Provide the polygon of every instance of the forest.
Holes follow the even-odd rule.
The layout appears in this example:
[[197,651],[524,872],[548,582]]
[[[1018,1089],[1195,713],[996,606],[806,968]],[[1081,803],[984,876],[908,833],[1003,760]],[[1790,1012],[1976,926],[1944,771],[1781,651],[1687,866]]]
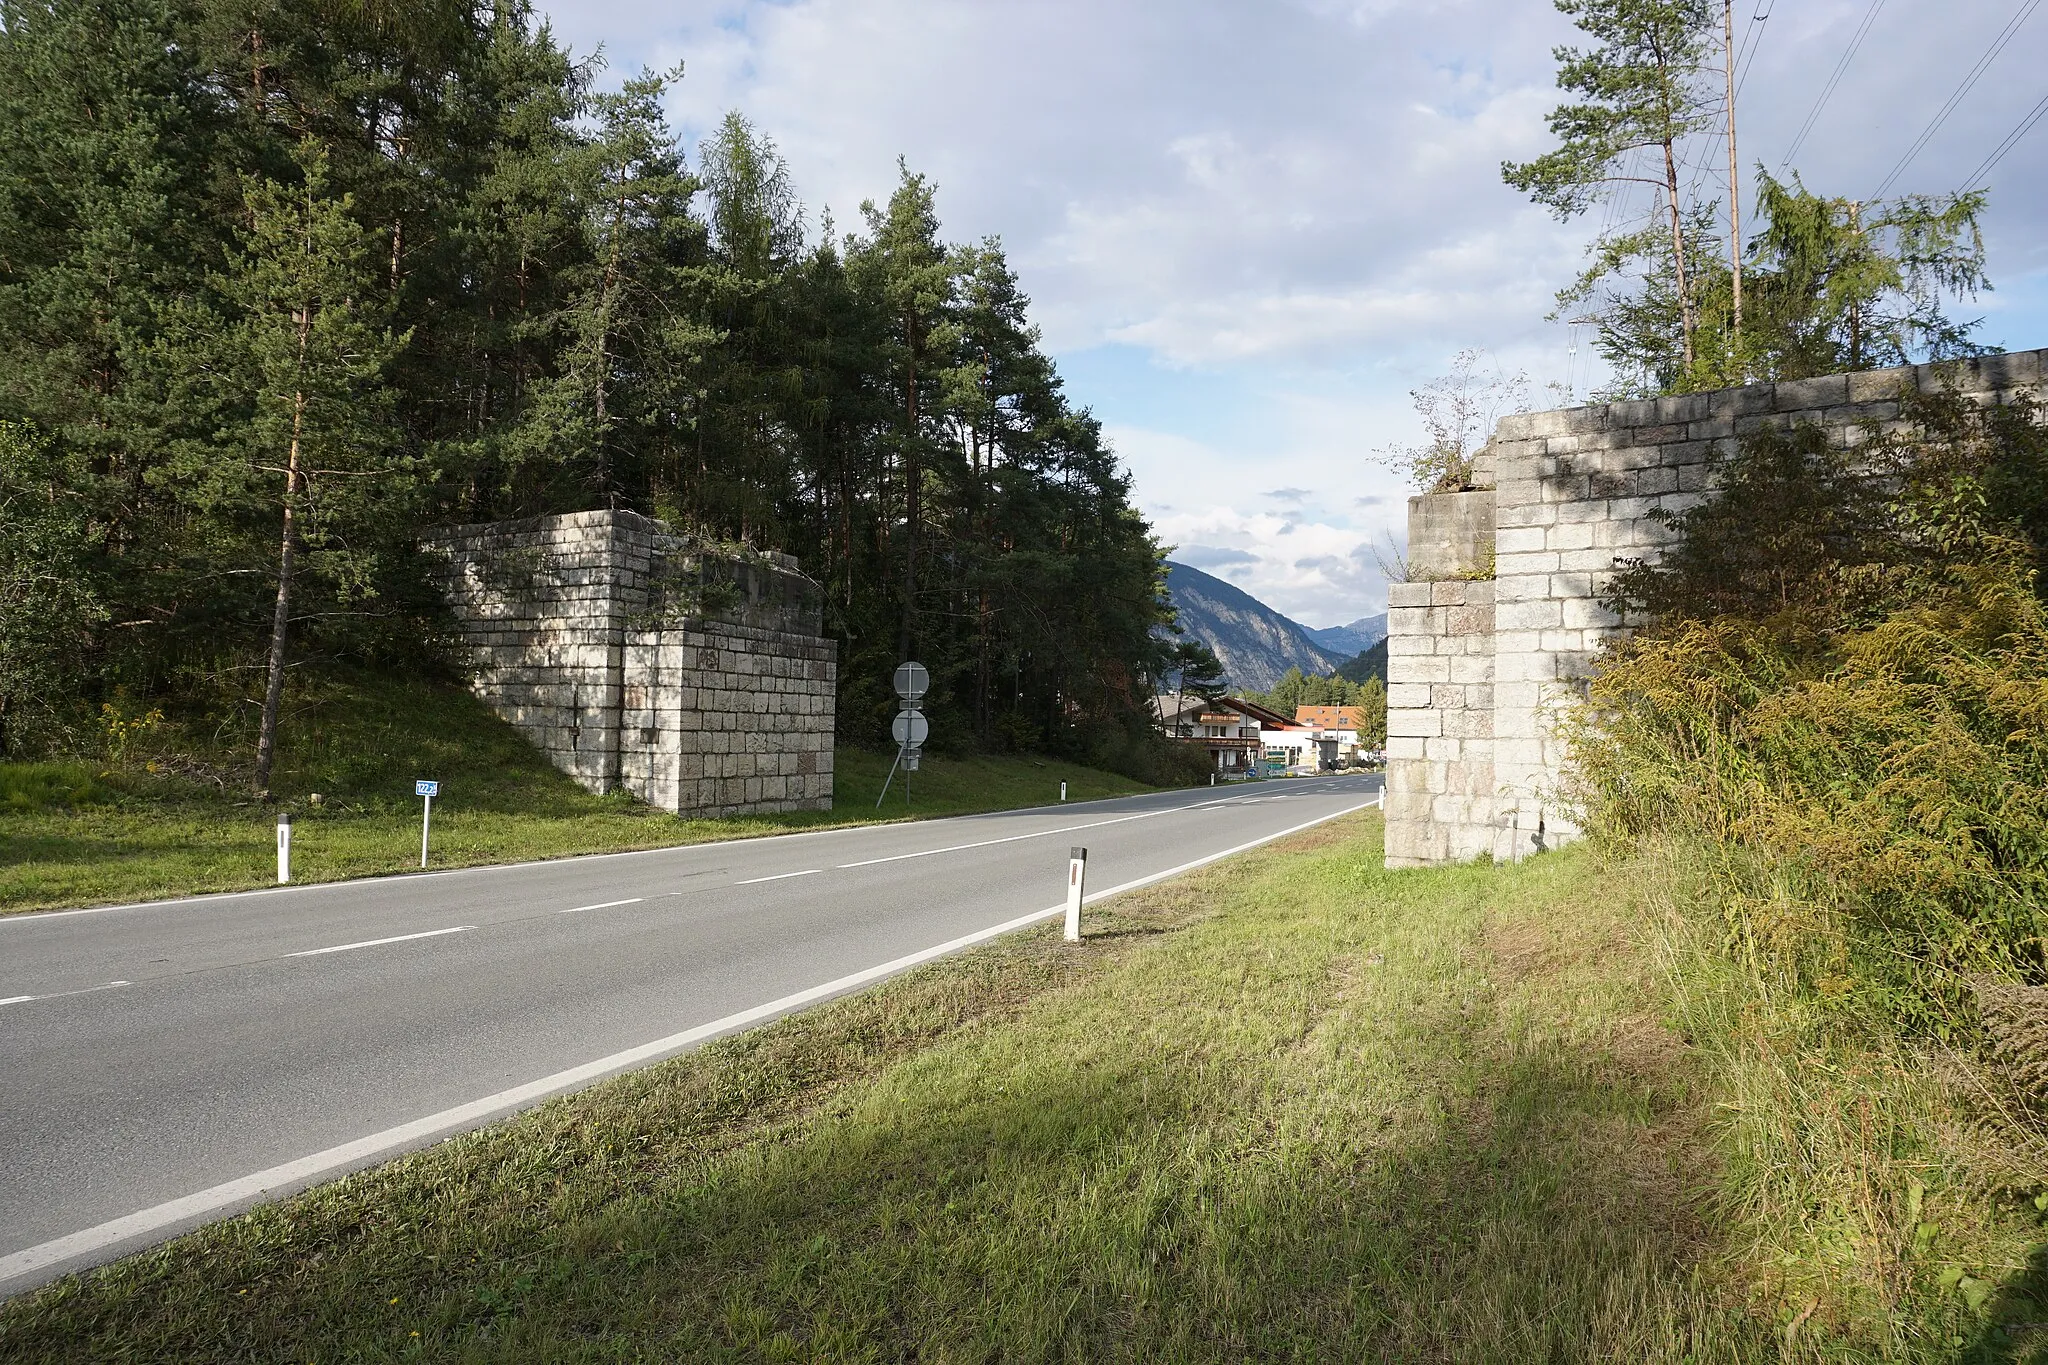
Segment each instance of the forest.
[[1064,393],[999,240],[945,241],[932,182],[910,169],[845,227],[799,203],[775,143],[737,111],[689,150],[663,114],[677,71],[606,81],[600,59],[573,57],[524,2],[387,4],[372,0],[0,0],[0,758],[61,751],[98,718],[169,706],[247,744],[262,790],[281,697],[330,669],[455,677],[462,667],[415,548],[422,527],[607,507],[634,508],[706,537],[792,552],[827,591],[829,632],[841,643],[841,735],[862,743],[886,734],[891,668],[912,654],[931,667],[933,733],[960,747],[1083,754],[1128,768],[1153,762],[1146,706],[1174,648],[1160,553],[1096,420]]

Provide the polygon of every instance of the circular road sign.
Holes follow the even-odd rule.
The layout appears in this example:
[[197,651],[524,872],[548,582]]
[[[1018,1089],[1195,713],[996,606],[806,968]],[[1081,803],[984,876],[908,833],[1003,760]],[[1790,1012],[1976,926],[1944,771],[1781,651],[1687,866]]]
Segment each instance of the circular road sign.
[[896,742],[901,746],[913,749],[920,748],[929,735],[929,723],[919,710],[907,709],[898,713],[892,723],[892,734]]
[[894,672],[894,685],[896,693],[907,702],[914,702],[927,692],[930,680],[928,671],[920,662],[904,662]]

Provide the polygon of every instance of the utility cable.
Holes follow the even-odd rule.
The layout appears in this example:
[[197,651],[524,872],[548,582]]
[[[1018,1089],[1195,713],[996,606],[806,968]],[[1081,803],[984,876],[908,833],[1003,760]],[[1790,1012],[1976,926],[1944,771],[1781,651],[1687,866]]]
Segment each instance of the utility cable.
[[1816,102],[1780,163],[1781,169],[1790,164],[1834,92],[1857,51],[1867,35],[1876,16],[1886,0],[1873,0],[1872,4],[1833,71]]
[[1990,65],[2009,43],[2011,39],[2043,0],[2023,0],[2018,10],[1938,111],[1927,127],[1906,151],[1870,198],[1880,199],[1932,138]]
[[1958,190],[1958,194],[1966,193],[1977,187],[1997,164],[2005,157],[2048,112],[2048,96],[2044,96],[2008,135],[1994,149]]

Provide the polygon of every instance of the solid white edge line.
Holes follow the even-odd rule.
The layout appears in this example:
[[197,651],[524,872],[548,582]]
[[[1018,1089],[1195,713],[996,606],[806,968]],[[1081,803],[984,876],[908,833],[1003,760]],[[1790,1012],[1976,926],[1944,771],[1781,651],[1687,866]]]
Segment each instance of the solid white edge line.
[[[300,1186],[444,1134],[450,1134],[687,1048],[695,1044],[851,990],[1064,913],[1063,902],[693,1028],[461,1105],[1,1257],[0,1288],[8,1281],[206,1215],[287,1186]],[[1363,802],[1172,868],[1085,896],[1088,903],[1150,885],[1371,806]]]
[[464,932],[473,931],[478,926],[457,926],[434,930],[357,942],[289,953],[283,956],[293,958],[328,954]]
[[7,1005],[16,1003],[29,1002],[38,998],[32,995],[20,995],[15,997],[0,998],[0,1005]]
[[934,849],[923,850],[836,865],[838,870],[846,870],[892,862],[919,858],[1068,833],[1079,830],[1155,817],[1159,815],[1204,809],[1223,802],[1207,802],[1168,810],[1148,811],[1106,820]]
[[[1096,798],[1087,801],[971,813],[928,820],[899,820],[837,826],[827,829],[794,831],[644,849],[595,853],[422,872],[399,872],[321,882],[306,882],[143,902],[132,902],[59,910],[0,913],[0,929],[12,924],[31,924],[63,918],[131,910],[149,910],[297,892],[310,892],[404,880],[419,880],[517,870],[605,859],[619,859],[686,853],[780,839],[789,840],[864,833],[879,829],[931,826],[1071,808],[1078,805],[1134,800],[1173,792],[1143,792],[1124,796]],[[1197,809],[1226,802],[1218,801],[1179,807],[1161,807],[1158,813]]]
[[564,909],[556,912],[562,914],[577,913],[638,903],[645,901],[644,896],[624,899]]

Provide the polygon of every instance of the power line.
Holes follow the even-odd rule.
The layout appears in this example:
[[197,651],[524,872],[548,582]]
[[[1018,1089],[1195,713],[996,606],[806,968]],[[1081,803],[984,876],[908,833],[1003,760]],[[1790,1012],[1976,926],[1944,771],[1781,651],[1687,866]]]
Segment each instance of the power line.
[[1762,13],[1752,12],[1750,27],[1738,49],[1736,92],[1738,99],[1746,82],[1748,72],[1760,47],[1764,28],[1772,14],[1772,5],[1767,4]]
[[1835,90],[1858,49],[1866,37],[1877,14],[1882,8],[1885,0],[1873,0],[1872,5],[1859,26],[1806,119],[1780,163],[1781,169],[1791,162]]
[[2025,136],[2048,112],[2048,96],[2044,96],[1971,175],[1959,189],[1958,193],[1966,193],[1976,187],[1989,173]]
[[2043,0],[2022,0],[2020,8],[1983,54],[1916,140],[1906,151],[1871,197],[1880,199],[1927,144],[1993,61]]

